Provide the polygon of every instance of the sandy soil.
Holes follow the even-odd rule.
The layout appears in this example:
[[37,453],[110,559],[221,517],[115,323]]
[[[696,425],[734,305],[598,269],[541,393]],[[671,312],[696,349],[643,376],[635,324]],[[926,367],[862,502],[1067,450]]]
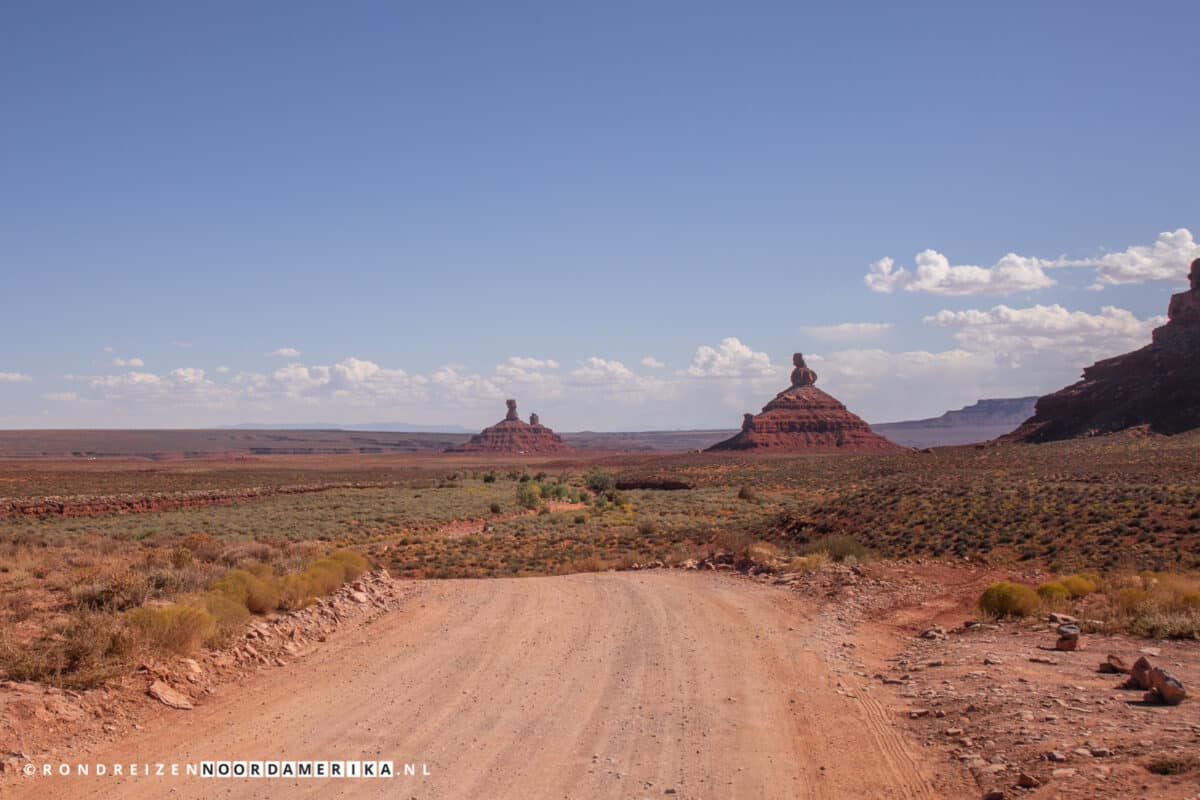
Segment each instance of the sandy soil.
[[165,711],[141,730],[85,756],[88,762],[149,764],[211,760],[381,759],[427,766],[430,775],[377,780],[205,780],[184,777],[92,778],[26,778],[15,783],[17,797],[193,798],[218,797],[619,798],[670,796],[684,798],[930,798],[974,795],[958,770],[936,769],[918,753],[885,699],[847,693],[829,664],[836,622],[801,595],[734,576],[657,570],[537,579],[417,583],[407,607],[335,635],[311,657],[222,687],[195,711]]

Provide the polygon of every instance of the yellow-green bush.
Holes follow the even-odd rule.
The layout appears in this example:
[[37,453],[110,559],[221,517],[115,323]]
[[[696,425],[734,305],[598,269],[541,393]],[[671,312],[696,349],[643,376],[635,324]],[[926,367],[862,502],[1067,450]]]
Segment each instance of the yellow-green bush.
[[314,598],[314,589],[311,581],[305,574],[289,574],[281,578],[278,583],[279,593],[278,607],[283,610],[296,610],[307,606]]
[[193,605],[199,606],[212,616],[216,624],[215,638],[220,639],[228,638],[243,624],[250,614],[248,608],[242,603],[234,600],[227,595],[214,591],[209,591],[191,601]]
[[1038,596],[1046,603],[1051,604],[1065,601],[1070,598],[1071,593],[1067,586],[1060,581],[1050,581],[1042,584],[1038,587],[1037,592]]
[[270,565],[257,561],[248,561],[241,565],[241,569],[264,581],[272,581],[275,576],[274,571]]
[[1003,618],[1013,616],[1023,617],[1036,612],[1041,604],[1038,595],[1031,587],[1006,581],[1000,581],[989,586],[982,595],[979,601],[979,608],[985,614],[994,618]]
[[126,612],[125,619],[128,625],[140,634],[147,643],[155,647],[182,654],[192,652],[216,633],[216,621],[206,610],[190,605],[175,603],[165,607],[140,607]]
[[310,583],[313,593],[318,596],[331,593],[341,586],[346,580],[346,570],[342,562],[329,557],[324,557],[315,561],[306,568],[302,574]]
[[341,549],[331,552],[328,557],[343,564],[346,582],[354,580],[370,569],[370,563],[364,556],[352,550],[346,549]]
[[1066,588],[1069,593],[1071,598],[1076,599],[1089,595],[1096,591],[1098,580],[1092,576],[1087,574],[1077,574],[1061,579],[1060,583]]
[[235,569],[227,573],[212,587],[212,591],[225,595],[231,599],[241,603],[252,613],[263,614],[275,609],[278,604],[279,596],[273,580],[264,580],[245,570]]
[[1124,612],[1131,612],[1143,605],[1149,600],[1149,594],[1143,589],[1130,587],[1122,589],[1118,591],[1116,602],[1117,608]]

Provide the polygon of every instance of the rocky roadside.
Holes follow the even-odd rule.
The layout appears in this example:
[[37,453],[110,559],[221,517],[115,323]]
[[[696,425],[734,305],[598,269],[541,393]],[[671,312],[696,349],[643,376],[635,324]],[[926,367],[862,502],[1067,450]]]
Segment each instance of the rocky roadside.
[[[850,701],[882,706],[890,726],[902,728],[915,746],[940,764],[937,786],[947,797],[1061,799],[1115,796],[1200,800],[1200,708],[1195,687],[1200,687],[1200,641],[1145,641],[1121,635],[1088,634],[1074,642],[1075,650],[1058,650],[1064,619],[1057,617],[985,625],[972,617],[981,589],[995,580],[1016,579],[1035,583],[1037,576],[945,562],[921,561],[876,562],[863,565],[832,564],[804,574],[777,573],[769,566],[720,555],[684,564],[680,568],[734,572],[823,601],[810,645],[828,664],[834,690]],[[1193,695],[1178,705],[1168,705],[1110,665],[1135,665],[1140,657],[1174,675]],[[652,562],[639,568],[662,568],[662,563]]]
[[201,704],[222,685],[235,682],[256,670],[279,668],[315,652],[320,644],[346,626],[368,624],[403,605],[409,593],[405,591],[406,582],[393,579],[383,568],[364,575],[304,609],[256,619],[247,625],[244,635],[226,648],[187,658],[144,660],[133,674],[112,680],[107,686],[85,691],[64,690],[35,683],[0,681],[0,782],[16,775],[26,761],[51,762],[68,752],[74,758],[91,752],[102,742],[114,740],[130,730],[138,730],[149,715],[161,713],[163,705],[183,713]]

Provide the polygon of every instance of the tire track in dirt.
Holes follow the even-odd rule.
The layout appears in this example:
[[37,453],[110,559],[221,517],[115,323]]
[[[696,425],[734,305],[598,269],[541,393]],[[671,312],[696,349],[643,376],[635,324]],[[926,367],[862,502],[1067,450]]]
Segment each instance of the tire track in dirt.
[[811,600],[734,576],[654,571],[510,580],[416,582],[408,607],[336,634],[312,657],[222,689],[194,712],[166,712],[144,730],[87,757],[91,763],[145,763],[214,760],[380,759],[428,764],[432,775],[380,781],[140,779],[39,779],[18,783],[16,796],[78,798],[384,798],[618,798],[672,795],[678,798],[932,798],[929,774],[877,703],[838,694],[833,649],[846,633],[822,618]]

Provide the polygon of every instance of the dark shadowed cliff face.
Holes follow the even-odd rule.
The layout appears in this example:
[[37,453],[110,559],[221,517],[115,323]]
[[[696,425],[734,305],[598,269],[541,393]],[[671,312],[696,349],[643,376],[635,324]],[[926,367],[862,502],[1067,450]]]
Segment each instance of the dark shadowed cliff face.
[[553,430],[541,424],[537,414],[532,414],[529,423],[522,421],[517,414],[515,400],[506,400],[508,408],[505,419],[473,436],[466,443],[450,448],[445,452],[484,452],[508,454],[529,454],[568,453],[574,451]]
[[816,373],[805,365],[802,355],[795,353],[791,387],[780,393],[757,415],[746,414],[741,431],[733,437],[710,447],[709,451],[746,450],[803,451],[882,451],[899,449],[898,445],[873,432],[865,421],[848,411],[842,403],[813,385],[817,378]]
[[1085,369],[1081,381],[1039,399],[1034,416],[1003,439],[1013,441],[1040,442],[1110,433],[1133,427],[1146,426],[1155,433],[1172,434],[1200,427],[1200,258],[1191,264],[1190,290],[1173,295],[1168,310],[1169,322],[1154,331],[1152,343],[1137,351],[1101,361]]

